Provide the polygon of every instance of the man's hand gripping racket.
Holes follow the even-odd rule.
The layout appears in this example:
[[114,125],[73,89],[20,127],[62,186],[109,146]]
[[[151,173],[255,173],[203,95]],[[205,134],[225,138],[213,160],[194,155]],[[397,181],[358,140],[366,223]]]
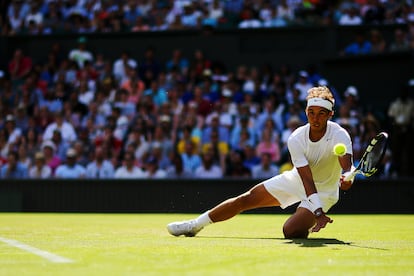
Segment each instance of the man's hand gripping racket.
[[368,177],[376,173],[378,169],[378,166],[382,160],[387,146],[388,134],[385,132],[381,132],[375,137],[371,140],[362,157],[358,165],[355,169],[348,172],[343,181],[352,181],[357,174],[361,174]]

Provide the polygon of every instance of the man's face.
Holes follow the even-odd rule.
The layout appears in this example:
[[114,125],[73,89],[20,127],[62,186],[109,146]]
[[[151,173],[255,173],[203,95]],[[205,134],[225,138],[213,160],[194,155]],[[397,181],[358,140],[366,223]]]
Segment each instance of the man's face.
[[333,113],[327,109],[322,107],[316,106],[311,106],[307,108],[307,112],[306,113],[311,129],[316,130],[322,130],[326,128],[327,122],[331,117]]

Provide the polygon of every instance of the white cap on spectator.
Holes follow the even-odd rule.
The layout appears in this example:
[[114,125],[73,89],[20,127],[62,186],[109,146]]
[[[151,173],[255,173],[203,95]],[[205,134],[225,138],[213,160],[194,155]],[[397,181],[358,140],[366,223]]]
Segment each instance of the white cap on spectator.
[[231,97],[232,95],[232,91],[229,89],[226,88],[222,90],[222,95],[225,97]]
[[66,156],[69,157],[76,157],[77,153],[76,155],[76,150],[72,148],[69,148],[66,153]]
[[318,81],[318,85],[321,86],[327,86],[328,85],[328,81],[325,79],[322,78]]
[[15,121],[15,118],[12,114],[8,114],[6,117],[5,121],[7,122],[11,122]]
[[43,150],[46,147],[48,147],[52,149],[54,151],[56,150],[56,146],[55,145],[52,141],[48,140],[47,140],[45,141],[44,141],[41,147]]
[[299,76],[302,77],[307,78],[308,77],[308,73],[306,71],[302,70],[299,72]]
[[358,97],[358,89],[357,91],[356,87],[352,86],[348,86],[348,87],[345,92],[344,94],[345,96],[349,96],[351,95],[355,97]]

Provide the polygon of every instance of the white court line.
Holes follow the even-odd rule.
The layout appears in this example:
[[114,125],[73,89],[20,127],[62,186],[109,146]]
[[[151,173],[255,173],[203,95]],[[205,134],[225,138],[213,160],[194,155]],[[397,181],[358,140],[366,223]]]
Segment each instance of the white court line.
[[2,237],[0,237],[0,241],[5,243],[9,245],[23,250],[28,252],[39,256],[46,259],[51,262],[58,263],[70,263],[74,262],[73,260],[54,254],[28,245],[15,240],[9,239]]

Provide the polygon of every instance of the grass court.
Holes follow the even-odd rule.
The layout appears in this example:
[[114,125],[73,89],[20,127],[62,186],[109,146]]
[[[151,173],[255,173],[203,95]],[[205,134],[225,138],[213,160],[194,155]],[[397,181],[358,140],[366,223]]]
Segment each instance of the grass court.
[[334,222],[318,233],[313,233],[308,240],[288,240],[283,238],[281,228],[287,216],[283,214],[268,215],[244,214],[237,216],[231,220],[207,227],[195,238],[175,237],[169,235],[165,226],[172,221],[192,218],[197,215],[185,214],[88,214],[36,213],[0,213],[0,275],[180,275],[391,275],[414,275],[414,215],[330,215]]

